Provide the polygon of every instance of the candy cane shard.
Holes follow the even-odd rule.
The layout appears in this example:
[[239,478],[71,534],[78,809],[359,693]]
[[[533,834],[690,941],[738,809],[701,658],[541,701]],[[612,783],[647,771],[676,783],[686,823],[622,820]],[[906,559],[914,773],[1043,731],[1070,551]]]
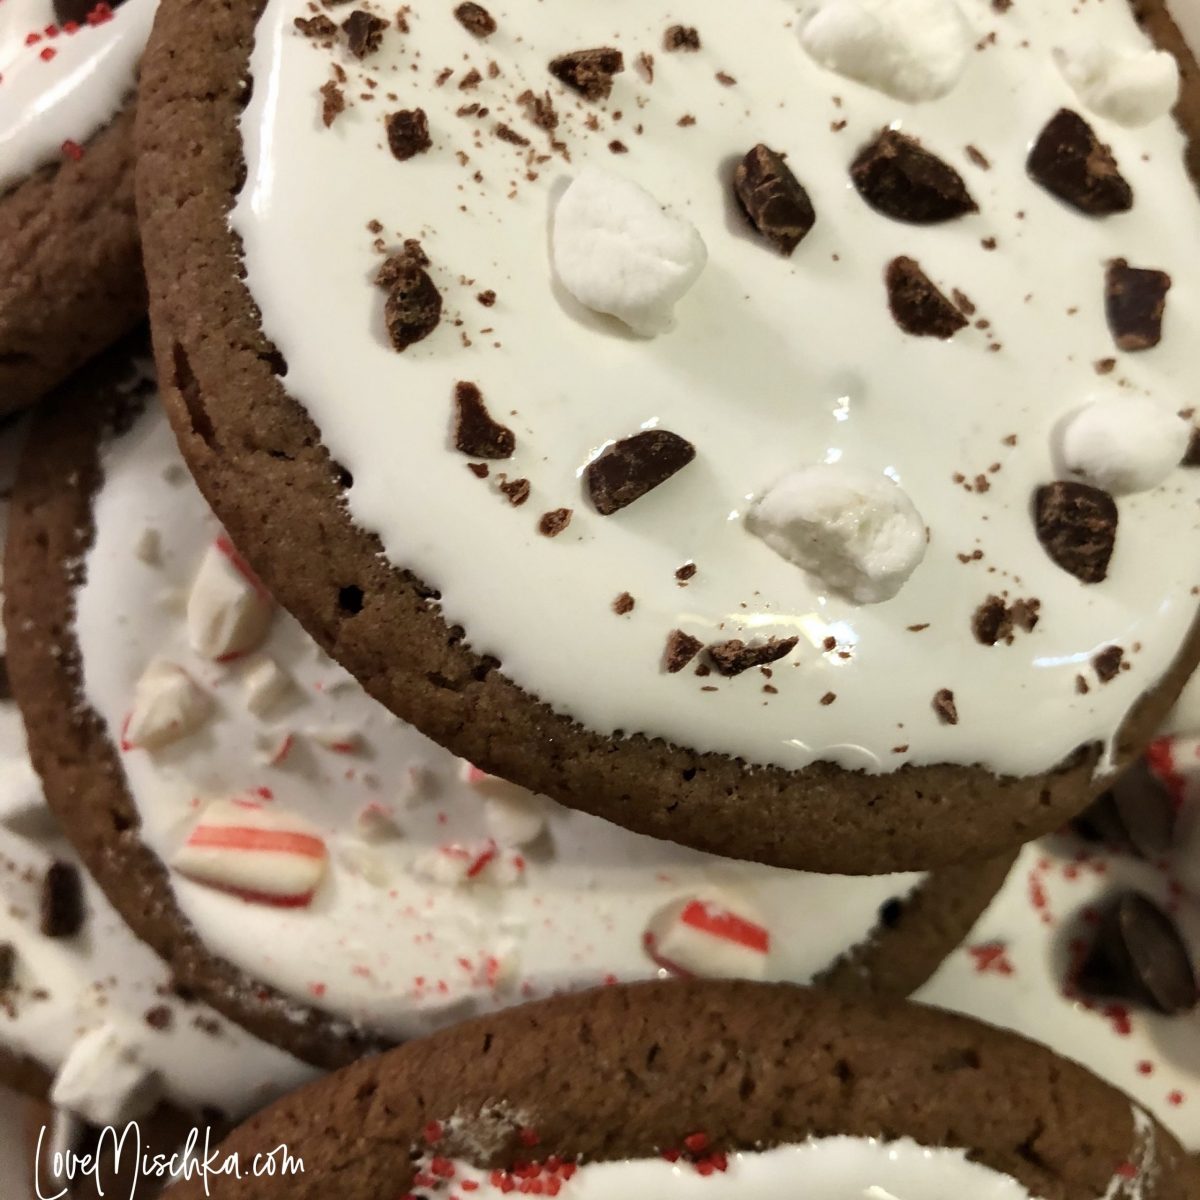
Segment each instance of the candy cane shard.
[[492,837],[502,846],[511,847],[527,845],[537,839],[545,827],[547,818],[544,804],[529,791],[483,771],[464,760],[460,768],[460,778],[483,798],[485,819]]
[[216,800],[207,806],[182,847],[171,860],[175,870],[192,881],[234,894],[247,901],[281,907],[303,907],[309,905],[325,873],[328,857],[327,847],[317,828],[300,816],[272,806],[237,798]]
[[265,638],[274,609],[272,598],[223,533],[208,547],[188,597],[187,624],[190,645],[195,652],[205,658],[217,661],[229,661],[257,648]]
[[198,729],[209,718],[213,707],[211,698],[181,666],[162,658],[154,658],[146,668],[135,687],[133,705],[121,733],[122,750],[144,749],[153,751],[176,741]]
[[724,899],[690,896],[675,900],[657,911],[649,920],[643,939],[646,951],[655,962],[675,975],[715,978],[761,979],[765,977],[770,951],[770,931],[743,901],[736,910]]

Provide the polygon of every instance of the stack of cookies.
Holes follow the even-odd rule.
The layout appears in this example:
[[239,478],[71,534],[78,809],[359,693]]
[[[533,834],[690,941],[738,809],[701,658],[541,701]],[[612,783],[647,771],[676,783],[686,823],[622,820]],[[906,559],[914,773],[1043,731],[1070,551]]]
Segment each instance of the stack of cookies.
[[0,705],[0,1080],[53,1106],[43,1159],[138,1121],[161,1150],[193,1125],[218,1131],[285,1096],[228,1142],[245,1157],[283,1142],[310,1165],[303,1177],[208,1181],[218,1195],[390,1197],[712,1185],[767,1196],[809,1181],[816,1195],[1174,1200],[1200,1194],[1200,710],[1200,429],[1196,374],[1200,74],[1184,33],[1161,2],[1066,8],[1044,0],[764,0],[751,12],[718,0],[379,4],[374,0],[127,0],[122,5],[0,1],[0,356],[7,692]]

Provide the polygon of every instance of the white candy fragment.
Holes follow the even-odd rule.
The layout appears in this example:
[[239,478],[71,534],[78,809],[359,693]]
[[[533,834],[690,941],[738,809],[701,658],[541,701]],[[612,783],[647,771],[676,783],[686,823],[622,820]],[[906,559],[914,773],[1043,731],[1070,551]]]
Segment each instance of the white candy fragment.
[[208,548],[188,597],[187,622],[190,645],[197,654],[216,661],[227,661],[255,649],[265,637],[274,608],[273,601],[227,538],[222,534]]
[[341,725],[319,727],[310,727],[305,730],[306,737],[325,749],[335,753],[350,755],[361,753],[363,746],[363,741],[360,733],[353,727]]
[[712,978],[761,979],[765,977],[770,951],[770,936],[767,928],[745,903],[738,903],[736,910],[726,900],[691,896],[673,901],[654,914],[648,923],[644,938],[645,950],[656,962],[674,974]]
[[482,771],[465,761],[461,769],[461,777],[473,789],[483,796],[485,819],[492,837],[503,847],[526,846],[540,836],[546,824],[545,804],[525,789]]
[[838,464],[823,464],[798,469],[784,476],[753,505],[746,518],[747,528],[781,556],[812,574],[821,584],[860,603],[877,603],[892,598],[922,561],[927,545],[925,522],[905,492],[886,476],[872,474]]
[[295,747],[296,736],[289,730],[278,730],[255,734],[256,759],[261,765],[272,766],[281,766],[288,758]]
[[309,905],[327,867],[327,848],[318,830],[304,818],[273,806],[242,799],[225,799],[211,802],[172,861],[173,868],[189,879],[236,895],[248,901],[280,907],[301,907]]
[[639,185],[619,175],[590,166],[583,169],[564,193],[554,213],[552,243],[554,266],[562,285],[585,307],[617,317],[639,335],[651,337],[668,329],[675,305],[696,281],[707,262],[707,246],[691,222],[666,212],[656,199]]
[[895,98],[913,103],[941,98],[954,88],[966,67],[974,40],[969,24],[955,0],[811,0],[800,14],[798,30],[803,49],[821,66]]
[[1109,396],[1095,399],[1073,414],[1061,428],[1059,451],[1063,470],[1115,495],[1130,494],[1150,490],[1162,483],[1183,458],[1190,439],[1190,424],[1162,405],[1144,397]]
[[337,850],[337,856],[342,865],[351,873],[360,877],[373,886],[381,888],[389,885],[393,878],[393,873],[384,857],[378,850],[362,844],[348,843]]
[[208,718],[213,708],[211,698],[180,666],[161,658],[155,658],[147,667],[135,687],[133,706],[122,732],[121,740],[123,749],[157,750],[197,730]]
[[142,530],[135,546],[135,554],[140,561],[149,566],[156,567],[161,565],[161,537],[158,529],[147,527]]
[[354,825],[356,834],[365,841],[374,843],[395,840],[404,836],[391,811],[381,803],[373,802],[361,807],[355,817]]
[[1114,46],[1091,36],[1054,49],[1054,56],[1061,72],[1082,103],[1093,112],[1128,127],[1142,126],[1168,113],[1177,99],[1179,88],[1179,69],[1173,54],[1155,49]]
[[82,1035],[74,1042],[53,1083],[50,1099],[55,1106],[71,1111],[98,1126],[120,1127],[146,1114],[156,1105],[162,1094],[161,1079],[142,1059],[135,1041],[129,1032],[112,1023],[107,1023]]
[[524,860],[518,855],[502,851],[494,841],[469,846],[457,843],[450,843],[429,850],[417,856],[411,864],[410,870],[417,878],[443,886],[462,887],[479,884],[501,887],[515,886],[524,879]]
[[263,717],[282,702],[293,691],[294,685],[290,675],[271,658],[264,655],[256,658],[248,667],[243,676],[246,706],[254,716]]

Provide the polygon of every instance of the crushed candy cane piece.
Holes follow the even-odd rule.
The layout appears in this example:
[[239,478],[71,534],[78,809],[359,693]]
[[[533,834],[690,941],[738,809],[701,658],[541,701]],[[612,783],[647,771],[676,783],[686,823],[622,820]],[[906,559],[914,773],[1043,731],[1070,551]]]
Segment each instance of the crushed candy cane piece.
[[208,547],[188,597],[187,618],[189,641],[194,651],[203,657],[217,661],[229,661],[257,648],[266,635],[274,609],[274,602],[226,537],[222,534]]
[[150,527],[146,527],[142,531],[135,545],[135,553],[138,559],[146,565],[156,567],[162,564],[161,542],[161,535],[157,529]]
[[390,809],[379,802],[365,804],[355,816],[355,831],[362,840],[370,842],[379,842],[399,839],[404,835],[398,826]]
[[651,958],[673,974],[714,978],[761,979],[765,977],[770,949],[770,932],[742,901],[735,910],[726,899],[694,897],[681,898],[666,905],[651,917],[644,935],[644,945]]
[[182,667],[165,659],[156,658],[147,666],[135,688],[133,706],[121,733],[122,750],[143,749],[153,751],[176,741],[198,729],[209,717],[213,708],[211,699]]
[[294,690],[294,683],[290,675],[269,656],[262,655],[256,657],[248,666],[243,676],[246,706],[252,714],[261,718],[285,700]]

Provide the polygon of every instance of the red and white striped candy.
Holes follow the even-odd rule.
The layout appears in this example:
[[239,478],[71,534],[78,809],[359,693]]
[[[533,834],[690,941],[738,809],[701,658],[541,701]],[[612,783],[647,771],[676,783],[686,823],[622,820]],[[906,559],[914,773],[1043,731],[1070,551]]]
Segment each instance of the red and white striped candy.
[[187,624],[190,644],[197,654],[216,661],[228,661],[255,649],[265,637],[274,609],[273,600],[225,535],[221,534],[208,548],[189,594],[187,606]]
[[192,880],[239,896],[248,901],[283,907],[303,907],[310,903],[326,869],[328,851],[317,829],[299,816],[252,800],[222,799],[210,804],[171,863],[177,872]]
[[761,979],[765,977],[770,949],[770,932],[743,904],[739,913],[725,902],[697,897],[686,897],[669,903],[651,917],[643,938],[646,951],[655,962],[675,975],[717,978]]
[[145,669],[135,688],[132,708],[122,729],[121,746],[123,750],[143,749],[156,750],[193,732],[208,719],[212,709],[211,699],[180,666],[157,657]]

